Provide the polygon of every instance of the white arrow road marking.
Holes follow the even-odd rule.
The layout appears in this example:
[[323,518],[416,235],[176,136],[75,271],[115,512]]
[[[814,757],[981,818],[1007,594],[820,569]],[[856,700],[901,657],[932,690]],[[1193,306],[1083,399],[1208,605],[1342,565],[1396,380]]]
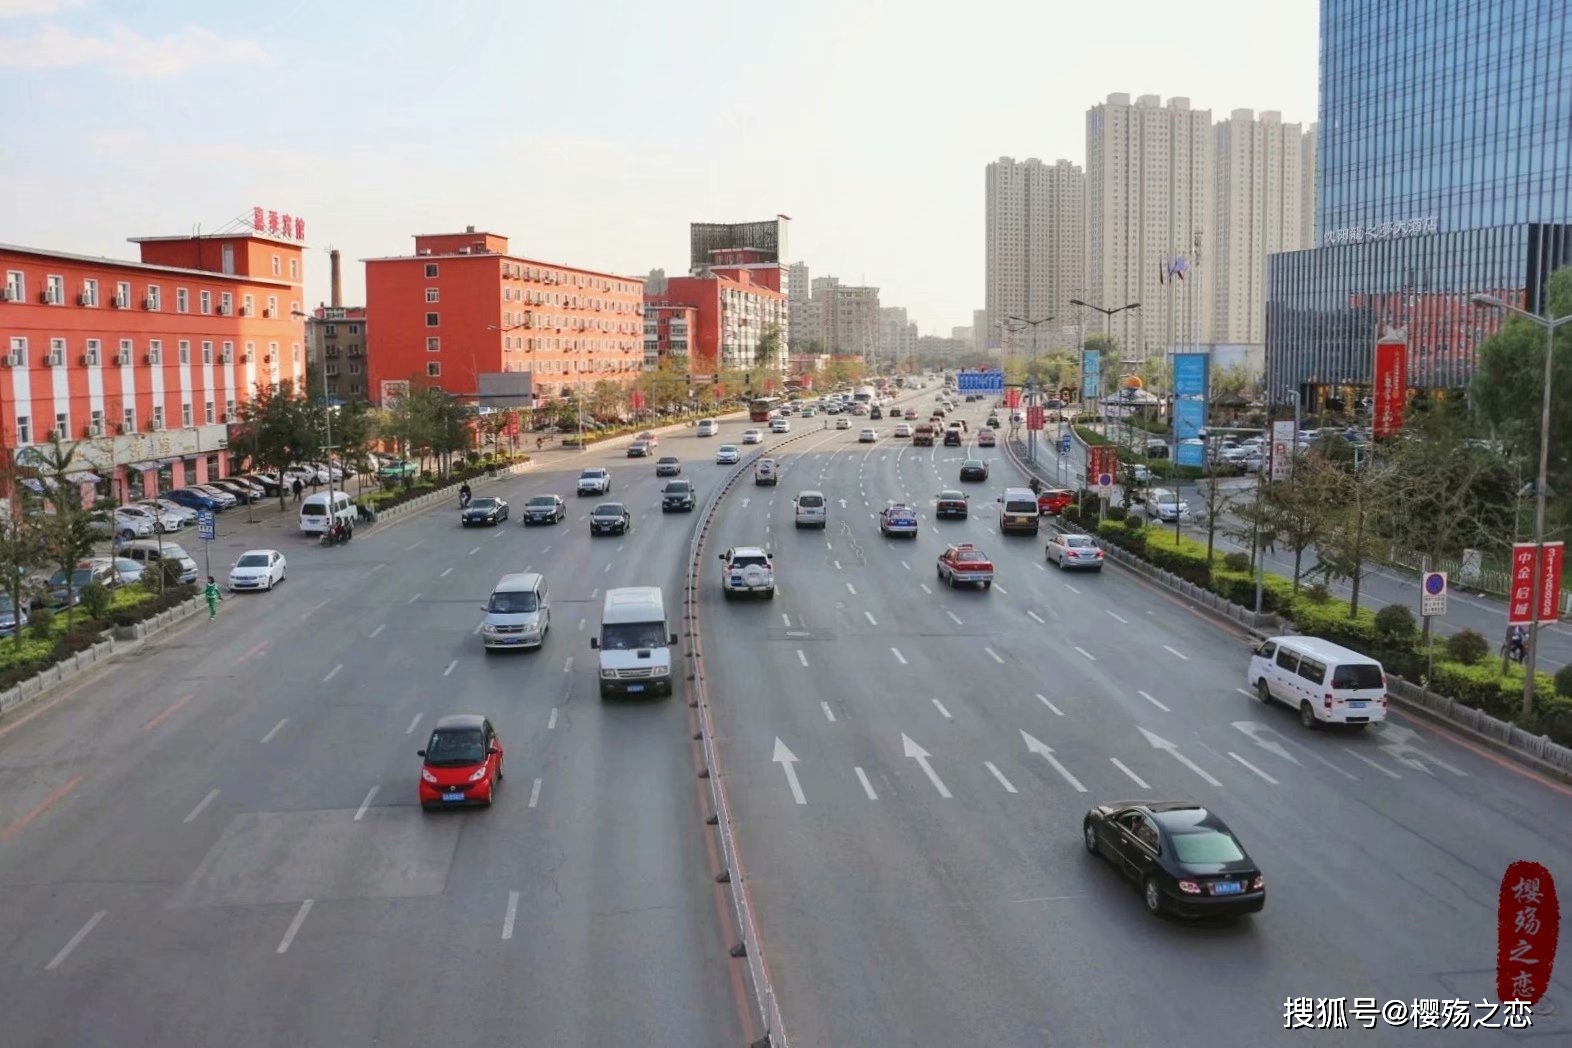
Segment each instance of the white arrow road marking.
[[1381,748],[1395,758],[1430,774],[1426,763],[1434,764],[1456,776],[1469,777],[1467,773],[1448,764],[1417,748],[1414,744],[1424,740],[1418,733],[1407,727],[1389,721],[1380,728]]
[[1276,732],[1267,725],[1249,721],[1232,722],[1234,727],[1248,736],[1260,747],[1296,765],[1302,766],[1301,762],[1288,751],[1286,747],[1271,738]]
[[1128,620],[1122,617],[1109,609],[1105,612],[1111,617],[1122,624],[1128,624]]
[[1064,716],[1064,712],[1043,695],[1039,693],[1035,697],[1057,716]]
[[750,497],[744,497],[741,501],[741,507],[745,509],[749,506],[751,500]]
[[295,916],[292,920],[276,950],[277,955],[286,953],[314,904],[314,899],[307,899],[302,902]]
[[107,910],[101,910],[94,913],[89,919],[61,949],[45,967],[45,971],[53,971],[60,967],[74,950],[92,931],[107,914]]
[[1093,661],[1097,661],[1095,656],[1082,647],[1077,646],[1073,649],[1075,650],[1089,660]]
[[953,796],[929,763],[930,754],[903,732],[902,736],[903,752],[905,756],[916,760],[919,766],[942,797],[948,799]]
[[1143,789],[1151,789],[1150,785],[1135,773],[1117,758],[1110,758],[1111,763],[1121,770],[1139,786]]
[[1188,661],[1188,656],[1187,656],[1168,645],[1163,645],[1163,648],[1169,652],[1182,660]]
[[1401,778],[1400,774],[1392,771],[1358,752],[1347,747],[1342,748],[1351,756],[1365,763],[1380,772],[1394,779]]
[[806,800],[795,769],[795,764],[798,759],[781,739],[777,736],[772,757],[772,761],[780,764],[783,770],[790,790],[796,804],[805,806]]
[[809,664],[806,654],[802,649],[797,649],[796,654],[802,667],[807,667]]
[[903,665],[908,664],[906,659],[897,647],[891,647],[890,650],[899,663]]
[[1083,793],[1087,792],[1087,788],[1054,756],[1054,751],[1045,744],[1025,731],[1019,731],[1029,751],[1040,756],[1048,763],[1078,792]]
[[1013,785],[991,761],[984,761],[985,766],[1008,793],[1014,794],[1019,792]]
[[845,509],[847,506],[847,499],[843,498],[838,499],[840,508]]
[[945,719],[953,719],[950,713],[944,705],[937,699],[932,699],[933,704]]
[[1003,664],[1005,663],[1001,656],[990,647],[985,646],[984,650],[996,663]]
[[1221,783],[1189,758],[1180,752],[1175,744],[1159,736],[1145,728],[1138,726],[1139,730],[1153,748],[1167,751],[1172,757],[1195,773],[1212,786],[1221,787]]
[[509,891],[501,938],[509,941],[512,937],[520,894],[518,891]]
[[1165,705],[1148,693],[1143,691],[1136,692],[1159,709],[1165,712],[1171,712],[1170,708]]
[[1237,762],[1267,782],[1274,785],[1279,785],[1280,782],[1233,751],[1228,751],[1228,755]]
[[821,708],[828,721],[832,723],[836,723],[836,718],[828,703],[829,702],[820,702]]

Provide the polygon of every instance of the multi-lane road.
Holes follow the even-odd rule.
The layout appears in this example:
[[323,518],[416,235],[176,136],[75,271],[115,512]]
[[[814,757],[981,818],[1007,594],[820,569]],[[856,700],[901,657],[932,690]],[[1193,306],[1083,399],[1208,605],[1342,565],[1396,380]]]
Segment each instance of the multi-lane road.
[[[720,505],[700,599],[703,658],[727,792],[770,973],[793,1045],[1256,1045],[1281,1039],[1286,997],[1494,998],[1495,894],[1506,863],[1529,857],[1572,876],[1570,794],[1402,717],[1361,737],[1307,732],[1242,693],[1245,639],[1118,571],[1067,577],[1042,564],[1042,542],[995,535],[993,498],[1010,475],[1000,454],[967,522],[933,522],[928,504],[973,449],[913,449],[887,435],[873,446],[799,420],[778,489],[742,484]],[[601,702],[589,643],[607,587],[659,583],[676,609],[693,518],[660,514],[653,462],[592,450],[495,485],[517,510],[532,493],[564,493],[572,513],[559,527],[462,530],[446,508],[365,530],[341,550],[284,538],[292,576],[277,592],[226,601],[216,623],[198,619],[0,724],[0,965],[8,987],[4,1045],[39,1045],[738,1045],[760,1035],[725,893],[686,701]],[[1268,870],[1267,911],[1234,927],[1189,926],[1147,917],[1136,894],[1080,848],[1080,815],[1101,799],[1191,797],[1221,812]],[[466,710],[491,716],[508,748],[508,778],[492,811],[422,816],[415,801],[416,751],[436,716]],[[479,646],[480,605],[501,573],[543,569],[553,589],[553,629],[540,653],[484,657]],[[590,538],[571,479],[581,465],[607,465],[638,523],[627,538]],[[774,601],[722,601],[715,551],[757,542],[774,551],[780,590]],[[991,592],[942,589],[932,566],[944,542],[979,542],[1000,569]],[[703,501],[724,473],[713,451],[744,427],[728,422],[720,438],[666,437],[657,453],[681,455]],[[872,513],[897,496],[924,511],[917,541],[882,541]],[[833,510],[825,532],[794,530],[789,499],[800,489],[824,490]],[[1385,1029],[1312,1035],[1328,1044],[1402,1041]],[[1572,1035],[1565,1016],[1541,1015],[1532,1032],[1548,1044]],[[1494,1043],[1513,1032],[1447,1030],[1446,1043]]]

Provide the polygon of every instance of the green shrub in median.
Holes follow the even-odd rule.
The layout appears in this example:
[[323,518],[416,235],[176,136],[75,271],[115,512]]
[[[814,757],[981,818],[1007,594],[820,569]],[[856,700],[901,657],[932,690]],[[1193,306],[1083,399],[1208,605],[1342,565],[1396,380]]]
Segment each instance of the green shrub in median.
[[1489,654],[1489,644],[1483,635],[1472,629],[1465,629],[1457,632],[1446,639],[1445,646],[1448,657],[1453,661],[1466,666],[1478,665]]

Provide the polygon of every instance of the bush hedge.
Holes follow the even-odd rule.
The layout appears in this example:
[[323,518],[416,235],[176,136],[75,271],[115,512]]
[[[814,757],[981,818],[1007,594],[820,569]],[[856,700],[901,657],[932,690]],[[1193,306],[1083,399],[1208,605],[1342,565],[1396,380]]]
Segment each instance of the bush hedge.
[[31,614],[29,624],[20,641],[14,636],[0,638],[0,690],[6,690],[102,640],[105,633],[112,628],[133,625],[192,598],[197,592],[196,586],[171,586],[158,593],[156,580],[104,591],[106,599],[99,615],[90,614],[86,599],[68,615],[41,608]]

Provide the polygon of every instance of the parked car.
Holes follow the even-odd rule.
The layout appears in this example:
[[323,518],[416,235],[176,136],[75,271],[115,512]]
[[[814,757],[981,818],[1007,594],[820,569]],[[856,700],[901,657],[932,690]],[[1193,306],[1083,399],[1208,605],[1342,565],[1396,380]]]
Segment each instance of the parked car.
[[162,497],[181,506],[195,510],[218,511],[224,508],[215,497],[201,490],[190,488],[181,488],[167,492]]
[[155,517],[137,507],[118,507],[111,512],[91,519],[86,523],[90,531],[99,536],[112,536],[123,540],[127,540],[154,535],[157,529]]

